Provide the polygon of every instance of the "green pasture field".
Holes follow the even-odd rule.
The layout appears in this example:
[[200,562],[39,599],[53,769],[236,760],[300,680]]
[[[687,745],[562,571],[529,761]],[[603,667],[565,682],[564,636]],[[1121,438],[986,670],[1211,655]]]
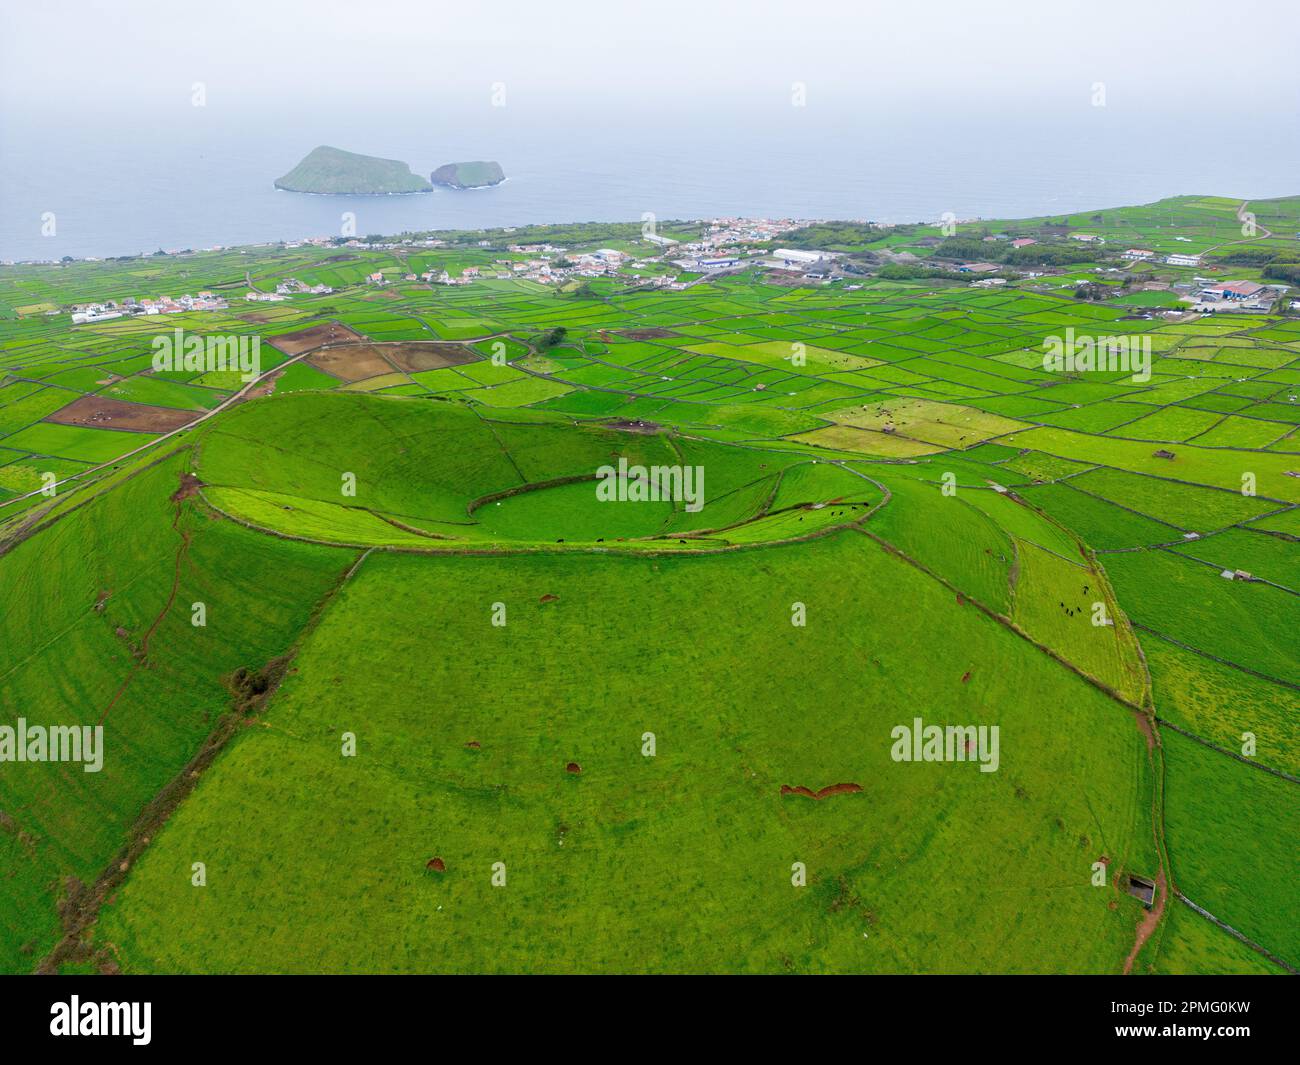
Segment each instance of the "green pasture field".
[[1169,904],[1162,926],[1158,931],[1149,970],[1153,974],[1181,975],[1191,972],[1222,973],[1239,973],[1257,975],[1281,975],[1284,971],[1247,945],[1222,932],[1182,903],[1175,901]]
[[1224,749],[1241,754],[1247,732],[1255,743],[1251,761],[1300,777],[1300,725],[1294,713],[1294,690],[1212,659],[1170,641],[1147,636],[1142,643],[1161,718]]
[[[225,676],[239,666],[258,668],[289,647],[317,601],[349,561],[346,552],[259,537],[229,522],[217,522],[170,502],[188,456],[183,452],[170,458],[136,461],[134,476],[99,494],[90,488],[82,506],[67,508],[37,536],[4,545],[0,574],[6,608],[0,615],[0,669],[6,695],[6,714],[44,724],[103,723],[104,769],[91,775],[75,765],[7,764],[0,776],[0,805],[7,817],[0,844],[7,876],[0,878],[0,964],[7,972],[30,968],[52,949],[59,933],[57,903],[68,893],[67,877],[89,885],[129,836],[138,813],[185,764],[229,704]],[[191,606],[204,602],[209,624],[202,629],[191,625]]]
[[1171,849],[1171,862],[1180,889],[1186,896],[1256,942],[1264,944],[1284,959],[1293,960],[1300,951],[1300,934],[1288,903],[1295,879],[1289,866],[1300,825],[1300,810],[1289,796],[1294,783],[1228,758],[1177,733],[1167,732],[1164,738],[1168,771],[1166,805],[1169,831],[1182,842]]
[[[0,721],[104,722],[105,767],[0,762],[0,971],[1120,972],[1135,944],[1142,906],[1120,888],[1124,874],[1156,876],[1292,967],[1300,964],[1295,928],[1300,590],[1300,319],[1276,315],[1165,316],[1165,291],[1078,301],[1060,274],[985,290],[930,280],[776,284],[757,267],[672,290],[607,277],[565,290],[509,277],[450,287],[401,280],[431,270],[495,272],[520,234],[442,234],[443,246],[302,245],[0,268]],[[265,379],[219,414],[170,438],[44,420],[85,394],[205,415],[245,386],[236,373],[152,370],[151,339],[178,327],[202,337],[254,335],[293,348],[297,332],[333,324],[375,343],[415,341],[401,370],[358,349],[348,380],[263,344]],[[1239,200],[1190,195],[1143,206],[960,226],[1055,242],[1060,223],[1123,247],[1204,251],[1240,240]],[[1277,972],[1280,967],[1170,896],[1135,972]],[[1000,726],[1000,766],[894,761],[890,731],[914,720]],[[1044,340],[1064,332],[1150,340],[1154,374],[1047,372]],[[595,477],[617,462],[703,470],[703,503],[601,501]],[[230,309],[71,326],[73,303],[222,292]],[[529,240],[655,255],[631,227],[529,227]],[[827,228],[843,246],[915,250],[934,226],[873,230]],[[1293,254],[1300,199],[1250,203],[1278,235],[1254,243]],[[290,277],[336,289],[267,305],[242,298]],[[818,800],[780,789],[858,785]],[[43,474],[75,478],[42,496]],[[1191,274],[1154,264],[1159,281]]]
[[[1136,906],[1078,875],[1102,848],[1139,867],[1153,860],[1143,825],[1147,767],[1128,714],[978,613],[958,608],[939,586],[862,538],[844,534],[807,549],[792,547],[710,560],[432,560],[372,555],[305,650],[264,729],[242,736],[141,863],[96,930],[139,968],[169,971],[572,970],[816,972],[847,969],[973,971],[1010,968],[1033,939],[1034,969],[1112,968],[1131,936]],[[890,761],[889,730],[914,705],[940,717],[990,713],[1002,722],[1006,775]],[[1032,738],[1052,724],[1010,693],[1023,686],[1064,688],[1051,702],[1093,738],[1067,748]],[[1043,942],[1018,893],[1004,888],[1022,876],[1040,877],[1065,938]],[[743,617],[757,670],[714,672],[736,634],[714,622],[721,607]],[[862,666],[874,680],[862,689],[839,686],[835,632],[866,639]],[[909,644],[923,633],[964,650],[939,671],[913,671]],[[782,784],[861,782],[864,791],[821,802],[779,794]],[[593,660],[620,663],[596,691],[576,680]],[[207,854],[210,886],[200,893],[189,885],[189,855]],[[787,603],[802,595],[810,604],[809,627],[793,632]],[[959,676],[993,654],[1004,668],[963,685]],[[397,678],[378,677],[364,665],[380,654],[402,664]],[[339,728],[358,730],[358,757],[340,758]],[[896,639],[871,638],[880,611],[895,616]],[[488,620],[493,601],[506,603],[508,623],[495,631]],[[1127,804],[1088,804],[1110,787],[1129,795]],[[809,867],[808,889],[790,885],[793,861]],[[370,676],[343,695],[331,676]],[[427,630],[439,633],[440,654],[422,653]],[[492,863],[505,863],[506,887],[492,887]],[[644,732],[655,732],[656,757],[641,755]],[[431,857],[443,858],[445,874],[425,870]],[[544,658],[551,667],[537,675],[526,664]],[[795,709],[756,715],[758,705]]]
[[1264,583],[1223,579],[1217,566],[1204,565],[1166,549],[1107,555],[1105,566],[1120,598],[1135,621],[1182,644],[1285,684],[1300,685],[1300,664],[1296,660],[1293,637],[1300,620],[1300,603],[1295,594]]
[[142,432],[108,430],[44,422],[38,422],[4,438],[7,447],[42,455],[93,463],[108,462],[156,439],[156,435]]

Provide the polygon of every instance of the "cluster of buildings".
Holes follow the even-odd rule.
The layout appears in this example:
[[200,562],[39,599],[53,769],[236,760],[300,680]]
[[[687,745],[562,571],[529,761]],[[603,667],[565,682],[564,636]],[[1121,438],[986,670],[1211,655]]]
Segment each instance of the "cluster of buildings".
[[797,274],[808,280],[826,280],[834,276],[837,268],[836,261],[842,257],[840,253],[812,249],[776,248],[769,254],[764,256],[758,260],[760,266],[789,274]]
[[1197,277],[1196,282],[1202,286],[1195,296],[1197,311],[1241,311],[1265,313],[1271,310],[1277,298],[1287,291],[1287,286],[1271,286],[1249,281],[1217,281]]
[[606,248],[590,253],[582,254],[574,258],[567,258],[573,265],[570,270],[580,276],[609,276],[618,274],[621,268],[634,262],[644,265],[641,261],[619,250]]
[[797,272],[811,279],[831,277],[835,253],[782,248],[762,258],[763,252],[753,245],[767,244],[786,232],[806,224],[796,220],[721,218],[704,223],[700,239],[692,241],[678,240],[651,233],[642,236],[656,251],[642,258],[617,249],[605,248],[576,255],[549,244],[508,246],[511,253],[541,256],[523,261],[498,260],[497,264],[508,269],[496,277],[522,277],[550,284],[573,277],[629,276],[649,285],[679,289],[689,284],[664,275],[645,277],[627,272],[649,268],[665,260],[690,273],[713,274],[739,268],[751,260],[772,269]]
[[699,242],[687,245],[688,250],[709,253],[733,246],[771,243],[786,232],[805,226],[807,222],[791,219],[781,219],[777,220],[732,218],[728,217],[710,221],[706,232]]
[[[98,322],[129,316],[142,316],[228,309],[229,304],[226,298],[209,291],[202,291],[194,295],[188,294],[176,297],[141,298],[127,297],[119,302],[110,300],[97,303],[72,305],[72,321],[74,325]],[[323,285],[308,286],[290,277],[277,286],[276,292],[249,291],[243,298],[251,302],[279,302],[285,300],[288,294],[298,292],[319,294],[333,292],[331,287]]]
[[[516,254],[530,254],[538,257],[525,259],[495,259],[490,267],[466,266],[455,276],[447,268],[431,269],[418,274],[408,272],[402,279],[409,282],[422,281],[431,284],[454,286],[469,284],[478,279],[490,276],[500,280],[522,278],[548,283],[574,276],[603,276],[616,273],[619,267],[629,256],[611,248],[580,255],[571,260],[564,258],[564,249],[548,245],[510,245],[509,250]],[[381,271],[368,274],[366,279],[370,284],[383,285],[389,283]]]
[[[741,250],[740,245],[768,244],[782,233],[808,224],[798,220],[719,218],[703,224],[701,239],[688,242],[647,232],[640,238],[653,247],[642,257],[610,247],[576,254],[548,242],[508,244],[509,253],[527,258],[495,259],[490,266],[466,267],[457,274],[442,268],[404,275],[404,280],[455,286],[469,284],[480,278],[525,279],[553,286],[575,278],[622,277],[651,286],[685,288],[672,277],[659,275],[641,276],[631,271],[655,268],[670,254],[681,257],[670,260],[680,268],[699,273],[713,273],[742,265],[746,257],[760,255],[759,249]],[[778,253],[783,259],[770,258],[762,264],[778,269],[796,270],[810,277],[829,277],[832,255],[819,252],[808,253],[787,249]],[[391,250],[445,246],[445,240],[404,238],[387,242],[370,242],[352,238],[342,246],[371,250]],[[380,271],[367,275],[367,283],[381,286],[390,283]],[[313,238],[285,246],[336,244],[324,238]],[[288,289],[281,287],[276,292],[313,291],[317,289]],[[477,246],[490,247],[493,242],[481,239]]]
[[[459,277],[453,277],[448,270],[430,270],[418,275],[411,273],[404,275],[404,280],[411,281],[422,280],[430,284],[451,285],[462,285],[471,283],[480,273],[478,267],[466,267]],[[370,276],[372,281],[383,282],[382,274]]]
[[72,324],[82,324],[113,319],[122,317],[124,312],[114,300],[101,303],[81,304],[72,306]]
[[525,245],[515,244],[508,245],[508,252],[532,256],[551,256],[563,254],[564,249],[547,243]]
[[84,324],[114,319],[126,316],[152,315],[226,309],[229,305],[225,299],[211,292],[204,291],[194,295],[187,294],[179,297],[159,297],[159,299],[127,297],[119,303],[111,300],[95,303],[72,305],[72,324]]
[[113,301],[109,301],[105,304],[98,304],[78,305],[73,309],[71,318],[74,325],[109,320],[122,317],[124,313]]
[[280,295],[286,295],[303,293],[316,294],[329,294],[333,292],[332,287],[322,284],[309,286],[295,278],[284,278],[276,287],[276,293]]
[[726,255],[715,253],[698,253],[693,256],[687,256],[672,260],[673,264],[686,271],[698,273],[711,273],[736,268],[743,262],[742,258],[737,255]]
[[1267,287],[1258,283],[1247,281],[1229,281],[1227,282],[1214,282],[1203,288],[1201,294],[1209,298],[1236,300],[1246,300],[1259,298],[1265,295],[1268,291]]
[[[554,285],[569,279],[619,276],[626,267],[648,267],[650,263],[617,249],[604,248],[569,256],[564,248],[546,244],[534,245],[509,245],[511,253],[531,256],[525,259],[495,259],[490,267],[467,266],[455,277],[446,269],[430,270],[418,275],[413,273],[403,276],[406,281],[421,280],[432,284],[449,285],[463,285],[488,275],[498,280],[523,279]],[[369,275],[368,281],[378,284],[386,283],[381,273]]]
[[[356,238],[340,242],[327,238],[313,238],[300,243],[318,246],[335,247],[339,246],[352,249],[371,250],[398,250],[414,248],[435,248],[445,246],[447,242],[437,238],[407,238],[373,242]],[[489,241],[479,241],[479,246],[488,246]],[[296,244],[285,244],[285,248],[293,248]]]
[[[459,270],[440,268],[404,275],[404,281],[453,286],[467,285],[481,278],[530,280],[556,286],[572,279],[617,277],[649,286],[681,289],[697,282],[661,272],[666,263],[695,275],[717,275],[755,264],[788,278],[809,281],[841,280],[848,278],[839,253],[814,249],[776,247],[782,234],[810,224],[807,220],[723,217],[700,223],[698,240],[676,239],[649,232],[641,236],[647,250],[637,253],[607,247],[579,253],[545,242],[508,244],[509,257]],[[1216,283],[1197,277],[1194,285],[1175,285],[1187,301],[1210,305],[1200,310],[1266,310],[1279,293],[1268,287],[1248,282]],[[1119,257],[1131,264],[1160,262],[1175,267],[1200,267],[1199,254],[1165,254],[1143,248],[1128,248]],[[992,276],[1006,267],[988,261],[959,263],[955,269],[972,277],[970,284],[986,289],[1007,284],[1003,278]],[[347,247],[388,250],[446,246],[445,240],[406,238],[379,243],[356,239],[346,242]],[[247,299],[279,299],[297,292],[327,293],[333,290],[323,284],[309,287],[289,277],[271,294],[248,294]],[[1003,233],[982,238],[987,242],[1005,242],[1015,250],[1039,244],[1040,240]],[[1107,240],[1096,233],[1069,232],[1069,240],[1100,246]],[[378,270],[367,277],[369,283],[382,286],[390,281]],[[322,237],[298,243],[331,246],[337,242]],[[478,247],[492,247],[492,241],[480,240]],[[1027,277],[1042,276],[1036,270]]]
[[[480,278],[525,279],[552,286],[580,278],[618,277],[649,286],[681,289],[698,282],[661,272],[666,263],[694,275],[717,275],[755,264],[788,278],[806,281],[846,280],[841,253],[812,249],[776,247],[782,234],[810,224],[807,220],[725,218],[699,223],[699,239],[674,239],[651,232],[641,235],[648,248],[641,253],[604,248],[578,253],[546,242],[508,244],[512,258],[496,258],[489,264],[465,267],[457,274],[445,267],[404,275],[405,281],[454,286],[467,285]],[[1283,289],[1243,281],[1217,282],[1197,277],[1194,284],[1174,285],[1199,311],[1268,310]],[[1166,254],[1143,248],[1128,248],[1119,255],[1130,264],[1161,263],[1177,267],[1199,267],[1202,257],[1194,254]],[[992,276],[1006,268],[994,261],[958,263],[956,270],[972,276],[970,284],[986,289],[1007,284],[1003,278]],[[444,240],[406,238],[383,244],[351,240],[348,245],[371,250],[445,246]],[[329,293],[327,285],[308,287],[289,277],[271,294],[249,294],[247,298],[273,299],[297,292]],[[983,238],[985,242],[1005,242],[1015,250],[1039,244],[1040,240],[1003,233]],[[1069,232],[1069,240],[1100,246],[1107,241],[1096,233]],[[377,286],[389,283],[378,270],[366,279]],[[301,242],[305,244],[334,243],[323,239]],[[491,241],[481,240],[479,247],[491,247]],[[1113,267],[1107,273],[1123,272]]]
[[[744,265],[747,258],[761,254],[758,249],[744,246],[770,243],[781,235],[806,223],[789,219],[772,220],[726,217],[711,220],[702,226],[702,235],[698,240],[682,242],[659,237],[645,238],[666,248],[671,245],[675,257],[672,263],[689,272],[707,274],[734,269]],[[804,251],[796,249],[780,249],[761,261],[760,265],[773,269],[804,272],[827,260],[826,253]],[[829,265],[827,261],[821,276],[829,276]]]

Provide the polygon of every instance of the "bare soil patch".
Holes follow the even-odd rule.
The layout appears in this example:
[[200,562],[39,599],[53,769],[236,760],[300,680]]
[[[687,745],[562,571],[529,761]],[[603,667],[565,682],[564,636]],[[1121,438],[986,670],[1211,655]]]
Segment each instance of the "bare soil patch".
[[179,503],[196,495],[205,484],[194,474],[187,471],[181,473],[180,486],[176,492],[171,495],[171,501]]
[[481,360],[481,356],[466,345],[446,342],[398,342],[373,345],[374,349],[384,357],[399,371],[410,373],[461,365]]
[[1148,752],[1154,751],[1157,741],[1156,737],[1152,728],[1151,722],[1146,713],[1136,709],[1135,708],[1134,713],[1139,729],[1146,741],[1147,748]]
[[395,372],[391,364],[383,358],[376,346],[367,344],[346,344],[341,346],[326,347],[306,358],[305,362],[335,377],[350,383]]
[[1123,972],[1126,975],[1130,973],[1140,951],[1158,926],[1163,915],[1167,899],[1166,880],[1163,867],[1155,877],[1155,904],[1145,912],[1137,927],[1134,944],[1125,961]]
[[192,411],[128,402],[96,396],[84,396],[48,416],[45,421],[60,424],[94,428],[156,433],[169,432],[189,424],[201,416],[201,412]]
[[805,279],[802,273],[795,271],[773,269],[766,272],[765,280],[777,284],[789,287],[802,287],[809,284]]
[[670,329],[655,327],[646,327],[614,331],[616,335],[633,340],[647,340],[673,337],[679,334]]
[[366,338],[348,327],[336,322],[326,322],[293,332],[266,339],[269,344],[288,355],[295,355],[326,344],[363,343]]
[[826,786],[815,792],[804,786],[781,785],[780,795],[788,795],[795,794],[814,799],[819,801],[833,795],[855,793],[863,791],[861,785],[851,782],[846,782]]
[[258,384],[247,392],[244,397],[245,400],[264,397],[273,394],[278,383],[283,374],[284,370],[276,370],[267,376]]
[[660,424],[640,419],[618,419],[603,423],[605,427],[613,430],[651,435],[659,432],[664,428]]

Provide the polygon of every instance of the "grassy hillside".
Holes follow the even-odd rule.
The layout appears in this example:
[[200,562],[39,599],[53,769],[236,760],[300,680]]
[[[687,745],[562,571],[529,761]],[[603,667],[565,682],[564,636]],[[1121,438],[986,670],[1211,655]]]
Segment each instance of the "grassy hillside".
[[[1104,852],[1116,866],[1149,868],[1154,861],[1144,819],[1149,769],[1130,714],[866,538],[847,533],[810,545],[706,559],[440,559],[374,554],[300,656],[263,728],[245,733],[166,831],[101,920],[100,935],[130,969],[216,971],[905,971],[1114,970],[1132,940],[1136,903],[1088,882],[1089,865]],[[891,762],[890,729],[913,715],[1001,725],[1003,769]],[[817,802],[780,789],[847,782],[863,789]],[[187,863],[200,854],[208,863],[209,887],[190,887]],[[920,645],[943,647],[945,664],[917,670]],[[804,599],[811,614],[804,630],[789,625],[789,603]],[[494,601],[507,604],[507,625],[494,629],[488,619]],[[342,731],[357,733],[357,757],[341,757]],[[808,887],[790,885],[793,861],[807,863]],[[492,887],[492,863],[505,862],[507,885]],[[655,757],[641,754],[646,731],[656,736]],[[1088,735],[1089,743],[1056,743],[1060,734]],[[1046,717],[1027,691],[1060,710]],[[425,869],[438,856],[446,872]]]
[[357,154],[328,146],[319,146],[311,151],[296,167],[275,181],[275,187],[288,191],[324,194],[389,194],[427,191],[430,186],[424,179],[412,173],[405,162]]
[[[882,493],[870,480],[836,468],[838,479],[816,481],[796,474],[818,468],[814,459],[747,452],[706,441],[680,441],[672,435],[619,433],[596,425],[571,426],[557,419],[519,424],[462,406],[343,394],[308,393],[244,405],[206,430],[199,470],[206,500],[225,513],[271,531],[357,546],[396,545],[427,551],[606,544],[608,549],[700,552],[756,541],[800,538],[863,520]],[[602,501],[597,494],[597,470],[620,462],[647,468],[684,464],[700,470],[701,507],[692,511],[687,500]],[[344,474],[351,475],[351,495],[344,492]],[[265,440],[276,439],[279,446],[268,451]]]
[[476,188],[498,184],[505,180],[505,174],[500,164],[494,161],[472,161],[443,164],[432,173],[431,179],[434,184],[447,185],[458,188]]
[[[1300,810],[1295,715],[1300,469],[1300,319],[1280,314],[1180,315],[1072,297],[1073,275],[1018,280],[996,291],[941,280],[779,283],[758,267],[676,291],[609,276],[571,293],[514,275],[514,234],[447,235],[446,245],[290,247],[0,270],[0,722],[104,723],[105,768],[0,762],[0,968],[172,969],[842,971],[1278,971],[1300,963],[1289,917],[1299,903],[1287,849]],[[1239,202],[1189,197],[1098,213],[1112,245],[1231,250]],[[67,308],[85,300],[273,287],[285,278],[334,288],[277,303],[72,326]],[[151,339],[176,326],[203,337],[260,336],[266,375],[249,399],[228,373],[151,372]],[[913,720],[1000,726],[1001,766],[893,761],[890,730]],[[1140,337],[1153,351],[1150,378],[1044,370],[1044,339],[1067,331]],[[617,463],[702,470],[702,502],[601,500],[597,471]],[[60,421],[67,406],[92,396],[211,418],[171,436]],[[527,239],[658,254],[629,233],[532,227]],[[1275,235],[1254,242],[1293,255],[1300,199],[1255,205]],[[1121,889],[1127,873],[1164,878],[1154,932],[1140,940],[1141,905]],[[1060,229],[1046,221],[964,224],[961,236]],[[919,250],[927,226],[884,235],[859,230],[848,237]],[[408,278],[443,270],[473,283],[446,287]],[[1227,933],[1180,900],[1202,907],[1260,949]],[[791,885],[791,863],[806,863],[807,886]]]
[[[6,725],[21,716],[34,725],[103,724],[104,769],[87,774],[79,764],[6,763],[0,776],[0,847],[5,875],[0,878],[0,970],[30,969],[53,950],[61,934],[59,907],[83,903],[114,855],[140,840],[139,819],[151,801],[178,775],[236,701],[231,677],[238,668],[260,672],[290,648],[315,606],[354,558],[342,550],[278,541],[196,512],[185,502],[172,500],[190,456],[188,450],[140,464],[101,493],[53,514],[36,534],[0,542],[0,669]],[[193,625],[195,603],[204,604],[206,626]]]

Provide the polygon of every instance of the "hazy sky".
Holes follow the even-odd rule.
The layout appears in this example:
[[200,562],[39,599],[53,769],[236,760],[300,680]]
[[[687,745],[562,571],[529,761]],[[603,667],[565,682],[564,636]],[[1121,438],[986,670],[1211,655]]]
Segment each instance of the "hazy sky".
[[284,239],[335,232],[342,207],[331,199],[275,193],[273,181],[320,143],[403,161],[422,174],[455,159],[499,159],[510,180],[490,192],[355,203],[368,233],[600,219],[692,218],[726,214],[915,221],[951,211],[962,217],[1006,217],[1144,202],[1179,193],[1261,197],[1300,193],[1300,69],[1285,4],[1243,0],[743,0],[456,0],[0,0],[0,258],[96,255]]
[[1300,70],[1283,5],[1239,0],[1229,5],[1209,0],[997,0],[820,2],[816,0],[658,0],[654,3],[512,0],[442,2],[395,0],[230,0],[209,4],[163,0],[46,0],[6,3],[0,9],[0,114],[10,121],[188,105],[194,82],[204,83],[209,107],[244,111],[257,104],[288,117],[339,105],[381,107],[395,95],[419,101],[431,114],[489,107],[493,83],[504,83],[508,106],[592,112],[624,108],[637,113],[673,111],[683,121],[716,112],[789,108],[793,82],[806,84],[807,112],[864,109],[907,111],[1037,110],[1088,105],[1095,83],[1104,83],[1107,108],[1194,121],[1231,121],[1233,108],[1258,106],[1294,116],[1300,103]]

